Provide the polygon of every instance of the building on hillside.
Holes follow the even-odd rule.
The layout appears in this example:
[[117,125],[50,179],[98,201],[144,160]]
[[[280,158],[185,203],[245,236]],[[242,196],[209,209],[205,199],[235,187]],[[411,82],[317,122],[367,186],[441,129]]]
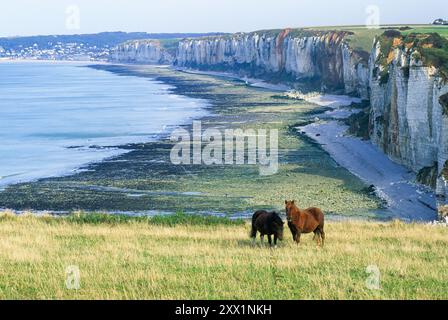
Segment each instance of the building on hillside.
[[433,24],[434,25],[448,25],[448,20],[440,19],[438,19],[434,21]]

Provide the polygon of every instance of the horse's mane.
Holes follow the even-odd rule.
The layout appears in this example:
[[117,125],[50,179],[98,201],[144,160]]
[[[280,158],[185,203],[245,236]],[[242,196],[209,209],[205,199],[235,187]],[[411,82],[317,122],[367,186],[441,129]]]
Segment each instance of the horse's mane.
[[253,215],[252,219],[252,223],[256,223],[255,222],[261,214],[267,213],[267,211],[261,210],[259,211],[258,211]]
[[291,214],[297,214],[301,212],[301,209],[294,203],[293,203],[290,209],[291,210]]
[[274,211],[270,212],[271,216],[270,217],[272,221],[272,222],[283,223],[283,220],[281,218],[280,213],[276,212],[277,211]]

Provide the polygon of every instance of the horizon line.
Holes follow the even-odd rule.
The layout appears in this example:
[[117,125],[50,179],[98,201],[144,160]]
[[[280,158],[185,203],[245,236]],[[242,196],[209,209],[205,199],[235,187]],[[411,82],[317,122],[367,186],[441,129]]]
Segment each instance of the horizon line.
[[[299,29],[328,28],[369,28],[365,25],[322,25],[320,26],[314,26],[292,27],[277,28],[265,29],[260,29],[249,31],[226,32],[222,31],[189,32],[159,32],[137,31],[124,31],[120,30],[112,31],[105,31],[80,33],[54,34],[45,34],[23,35],[0,36],[1,39],[9,38],[7,39],[18,38],[36,37],[55,36],[53,37],[62,36],[73,36],[92,35],[96,35],[104,33],[127,33],[125,34],[140,33],[165,35],[182,34],[227,34],[248,33],[261,31],[274,30]],[[438,25],[430,23],[423,24],[423,23],[401,23],[397,24],[381,24],[377,26],[380,28],[389,27],[406,26],[429,26],[441,28],[448,28],[448,25]]]

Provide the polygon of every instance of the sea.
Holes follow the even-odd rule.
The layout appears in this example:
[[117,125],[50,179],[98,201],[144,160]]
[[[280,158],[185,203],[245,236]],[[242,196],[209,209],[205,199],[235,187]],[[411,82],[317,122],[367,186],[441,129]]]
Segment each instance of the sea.
[[0,61],[0,190],[11,184],[33,181],[41,178],[68,175],[83,169],[87,164],[100,161],[128,151],[115,147],[121,145],[154,141],[168,132],[171,127],[188,123],[206,114],[206,102],[174,94],[170,86],[153,79],[120,75],[88,67],[89,62]]

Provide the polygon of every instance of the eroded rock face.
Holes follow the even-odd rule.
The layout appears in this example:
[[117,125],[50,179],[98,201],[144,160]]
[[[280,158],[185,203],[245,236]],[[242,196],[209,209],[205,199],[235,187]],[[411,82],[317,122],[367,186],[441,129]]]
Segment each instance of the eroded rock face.
[[369,64],[369,60],[362,57],[351,49],[348,44],[343,44],[341,48],[342,52],[343,64],[343,74],[345,93],[348,94],[353,94],[357,95],[362,98],[367,100],[370,96],[370,88],[369,83],[370,79]]
[[343,32],[297,33],[287,29],[280,32],[258,32],[237,34],[230,36],[215,37],[196,39],[185,39],[180,42],[175,62],[176,66],[196,68],[207,70],[221,70],[237,72],[242,75],[265,78],[279,82],[286,82],[291,85],[307,82],[312,83],[324,91],[336,91],[358,95],[364,98],[368,98],[368,92],[369,74],[367,64],[361,57],[351,50],[344,40],[347,33]]
[[442,101],[441,97],[448,93],[448,86],[440,75],[439,71],[434,67],[424,63],[417,47],[402,42],[399,38],[393,40],[394,44],[388,52],[384,52],[380,41],[377,41],[371,55],[370,75],[371,103],[371,140],[395,161],[408,167],[417,173],[422,173],[429,168],[437,168],[437,179],[436,188],[438,195],[446,197],[448,193],[448,189],[442,171],[448,158],[448,117],[443,111]]
[[369,98],[369,71],[367,58],[359,52],[354,52],[345,41],[348,32],[333,32],[301,31],[287,29],[280,31],[270,31],[246,33],[239,33],[232,35],[180,40],[177,52],[166,50],[158,40],[139,40],[127,42],[116,47],[111,57],[112,61],[127,63],[158,64],[174,64],[180,67],[188,67],[205,70],[212,70],[231,71],[246,76],[263,78],[271,82],[285,83],[297,88],[306,83],[311,89],[357,95],[365,99]]
[[175,58],[165,50],[161,45],[160,41],[154,40],[134,40],[136,41],[131,41],[121,44],[115,48],[111,56],[111,60],[117,62],[130,63],[153,64],[171,64]]

